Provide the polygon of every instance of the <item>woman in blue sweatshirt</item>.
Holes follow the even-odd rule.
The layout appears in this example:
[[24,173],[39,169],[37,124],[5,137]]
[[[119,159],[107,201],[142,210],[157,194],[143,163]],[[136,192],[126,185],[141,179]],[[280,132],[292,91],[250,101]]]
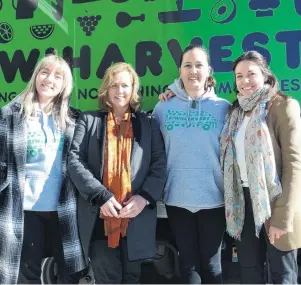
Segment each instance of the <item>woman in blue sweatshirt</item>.
[[163,198],[166,206],[169,222],[179,251],[180,263],[180,268],[184,283],[194,284],[199,283],[222,283],[221,254],[221,246],[225,229],[224,199],[223,186],[223,177],[219,161],[219,137],[229,105],[227,101],[217,97],[214,92],[215,81],[212,75],[212,68],[210,67],[208,54],[201,46],[189,45],[184,51],[181,57],[179,70],[180,78],[175,80],[174,84],[169,86],[175,96],[166,102],[159,102],[154,109],[154,115],[160,124],[160,128],[164,138],[167,156],[167,181]]

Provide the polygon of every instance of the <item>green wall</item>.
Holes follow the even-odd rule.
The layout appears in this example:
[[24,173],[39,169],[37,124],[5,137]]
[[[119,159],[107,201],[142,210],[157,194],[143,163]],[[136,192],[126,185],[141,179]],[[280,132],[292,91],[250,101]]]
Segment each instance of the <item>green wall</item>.
[[[111,63],[122,60],[133,64],[141,78],[144,110],[151,110],[158,99],[157,95],[165,89],[178,75],[177,63],[182,49],[191,42],[202,43],[209,51],[218,84],[216,90],[221,97],[233,100],[233,76],[231,71],[232,61],[245,50],[255,49],[263,53],[267,58],[280,83],[280,88],[300,101],[301,77],[300,51],[301,33],[301,0],[218,0],[185,0],[181,1],[171,0],[6,0],[0,1],[0,67],[0,106],[8,102],[24,88],[38,59],[42,57],[49,48],[54,48],[73,64],[73,71],[75,82],[72,103],[75,107],[85,110],[97,108],[96,91],[100,84],[104,71]],[[89,19],[90,29],[82,27]],[[89,33],[92,24],[94,30]]]

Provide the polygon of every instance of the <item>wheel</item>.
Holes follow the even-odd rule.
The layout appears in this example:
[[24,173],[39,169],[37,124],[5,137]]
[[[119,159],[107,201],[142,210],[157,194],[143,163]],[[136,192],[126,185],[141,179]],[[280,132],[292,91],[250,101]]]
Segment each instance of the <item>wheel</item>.
[[49,258],[45,258],[42,263],[42,271],[41,278],[42,284],[57,284],[58,276],[57,272],[58,272],[57,268],[57,264],[55,262],[53,257],[47,257]]
[[[43,260],[42,265],[42,269],[41,278],[42,284],[57,284],[58,282],[58,268],[56,262],[55,262],[53,257],[48,257]],[[93,274],[91,267],[89,267],[81,272],[80,275],[84,277],[79,280],[79,284],[95,284]]]

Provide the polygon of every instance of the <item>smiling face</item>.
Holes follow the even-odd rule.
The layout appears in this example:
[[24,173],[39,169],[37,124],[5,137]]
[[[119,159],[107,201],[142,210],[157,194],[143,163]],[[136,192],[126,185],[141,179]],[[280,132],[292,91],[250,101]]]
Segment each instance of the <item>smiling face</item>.
[[112,81],[111,85],[108,90],[108,102],[111,104],[113,111],[123,111],[128,109],[129,107],[133,92],[133,80],[129,72],[127,71],[123,71],[115,74]]
[[53,66],[46,66],[48,67],[41,68],[36,77],[35,85],[38,97],[38,100],[42,103],[47,102],[51,102],[56,96],[60,94],[63,88],[64,80],[64,76],[61,70],[60,69]]
[[240,62],[239,62],[236,67],[234,73],[235,71],[235,79],[237,88],[240,94],[244,96],[250,96],[255,92],[264,86],[265,78],[261,70],[260,66],[253,62],[248,60],[244,60]]
[[190,50],[184,54],[181,66],[179,70],[180,72],[180,76],[183,82],[184,87],[187,92],[191,91],[193,92],[198,91],[204,94],[204,88],[206,80],[209,76],[209,66],[207,56],[204,51],[198,48],[193,48],[195,49]]

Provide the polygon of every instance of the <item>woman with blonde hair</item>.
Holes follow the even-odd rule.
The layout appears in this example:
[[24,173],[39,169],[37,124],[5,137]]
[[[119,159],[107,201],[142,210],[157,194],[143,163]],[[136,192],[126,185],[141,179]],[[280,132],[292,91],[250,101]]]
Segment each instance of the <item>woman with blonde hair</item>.
[[32,77],[25,90],[11,102],[4,107],[0,109],[0,212],[0,227],[1,231],[0,248],[1,261],[0,266],[0,283],[12,284],[19,283],[41,283],[41,263],[47,252],[54,256],[58,265],[61,282],[79,282],[67,275],[80,271],[86,267],[82,254],[77,231],[76,204],[76,197],[72,189],[67,189],[66,168],[66,162],[78,112],[68,106],[73,85],[72,74],[68,65],[62,58],[55,55],[48,55],[41,60],[34,71]]
[[79,190],[78,206],[79,232],[86,260],[90,257],[96,283],[124,283],[133,284],[139,282],[141,267],[141,260],[153,257],[155,253],[156,211],[156,201],[160,199],[165,182],[166,158],[163,141],[156,121],[150,116],[140,111],[139,82],[137,74],[128,63],[117,63],[107,69],[101,86],[98,92],[99,96],[100,110],[82,113],[77,124],[68,162],[68,170],[75,187]]

